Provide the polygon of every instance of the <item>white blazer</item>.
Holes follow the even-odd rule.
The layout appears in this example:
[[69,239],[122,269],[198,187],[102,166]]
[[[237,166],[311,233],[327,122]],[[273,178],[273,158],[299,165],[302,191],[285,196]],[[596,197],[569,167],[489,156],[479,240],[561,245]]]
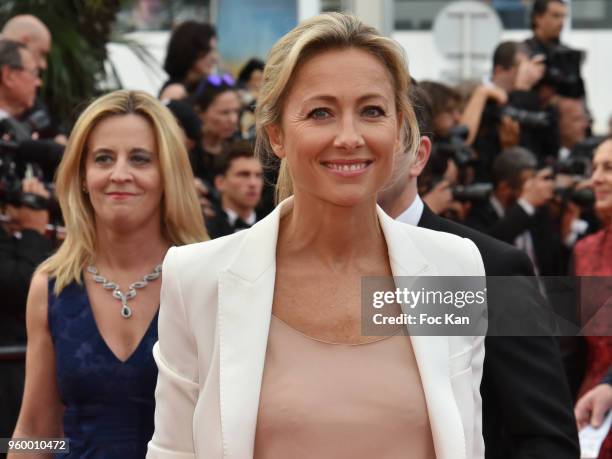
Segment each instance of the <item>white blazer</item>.
[[[148,446],[147,459],[251,459],[253,452],[261,384],[267,344],[275,280],[277,238],[280,218],[293,206],[291,198],[282,202],[270,215],[247,230],[212,241],[170,249],[164,261],[159,318],[159,340],[152,349],[159,369],[156,391],[155,432]],[[422,381],[437,459],[484,459],[484,443],[482,438],[480,385],[484,355],[484,337],[411,336],[411,340]],[[484,267],[478,250],[471,241],[446,233],[433,231],[396,222],[378,208],[378,216],[387,244],[393,276],[436,275],[463,275],[484,276]]]

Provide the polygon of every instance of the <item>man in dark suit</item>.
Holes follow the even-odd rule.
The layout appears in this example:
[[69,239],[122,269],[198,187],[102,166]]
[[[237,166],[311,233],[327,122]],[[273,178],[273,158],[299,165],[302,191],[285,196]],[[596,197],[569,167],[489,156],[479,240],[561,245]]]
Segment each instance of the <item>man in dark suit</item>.
[[494,187],[488,199],[477,203],[473,206],[466,220],[466,225],[500,240],[514,245],[527,253],[537,269],[537,274],[547,276],[564,275],[566,271],[567,250],[561,242],[560,229],[553,224],[548,203],[552,200],[554,191],[553,172],[547,168],[537,171],[537,159],[528,151],[518,146],[506,150],[495,159],[492,166],[491,177]]
[[[50,255],[53,249],[53,243],[45,237],[46,226],[49,221],[49,214],[47,210],[34,209],[22,206],[7,205],[7,214],[12,220],[6,230],[0,224],[0,299],[0,349],[0,408],[0,437],[10,437],[17,421],[23,392],[25,368],[23,355],[18,350],[26,345],[26,328],[25,323],[26,301],[31,277],[37,266]],[[31,193],[48,199],[49,194],[37,179],[31,178],[23,181],[22,186],[23,193]],[[20,237],[13,236],[12,231],[19,233]]]
[[[571,399],[556,342],[552,336],[486,336],[485,341],[485,356],[481,389],[483,413],[483,432],[487,459],[577,459],[580,455]],[[523,291],[503,291],[498,288],[487,293],[490,321],[498,304],[507,294],[514,294],[517,301],[512,302],[524,313],[541,308],[541,297],[534,282],[529,280],[534,273],[529,259],[524,253],[511,246],[472,229],[435,215],[423,202],[417,194],[417,178],[428,161],[431,149],[431,138],[422,135],[419,149],[414,159],[408,156],[398,159],[390,185],[379,195],[379,202],[385,211],[398,220],[434,230],[447,232],[471,239],[477,246],[482,256],[487,276],[527,276],[526,282],[517,282]],[[427,97],[417,87],[412,90],[411,97],[422,133],[431,134]]]
[[258,159],[254,156],[252,146],[249,141],[233,141],[224,151],[218,159],[218,169],[214,180],[216,188],[220,195],[220,206],[216,209],[214,217],[205,219],[207,229],[211,238],[221,237],[250,227],[259,219],[256,208],[261,199],[263,184],[263,168]]

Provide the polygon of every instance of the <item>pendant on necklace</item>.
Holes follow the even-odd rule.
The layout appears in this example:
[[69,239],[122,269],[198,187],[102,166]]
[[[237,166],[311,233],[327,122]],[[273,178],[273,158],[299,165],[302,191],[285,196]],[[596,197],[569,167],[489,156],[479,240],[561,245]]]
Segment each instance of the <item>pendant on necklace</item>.
[[126,318],[126,319],[131,317],[132,313],[131,309],[128,305],[124,303],[122,307],[121,312],[122,317]]
[[113,297],[121,301],[122,307],[120,312],[123,318],[127,319],[131,317],[132,311],[130,307],[128,306],[127,301],[135,297],[136,293],[135,289],[134,289],[132,284],[129,291],[125,294],[118,289],[118,286],[113,292]]
[[162,264],[160,264],[155,267],[154,271],[144,276],[142,280],[130,284],[126,293],[123,293],[119,288],[117,283],[109,281],[104,277],[100,275],[96,267],[92,265],[87,266],[87,270],[92,276],[95,283],[102,284],[102,287],[107,290],[112,290],[112,296],[116,299],[120,301],[122,305],[120,313],[123,318],[128,319],[132,316],[132,311],[127,302],[135,297],[138,289],[142,289],[146,287],[149,282],[158,279],[162,271]]

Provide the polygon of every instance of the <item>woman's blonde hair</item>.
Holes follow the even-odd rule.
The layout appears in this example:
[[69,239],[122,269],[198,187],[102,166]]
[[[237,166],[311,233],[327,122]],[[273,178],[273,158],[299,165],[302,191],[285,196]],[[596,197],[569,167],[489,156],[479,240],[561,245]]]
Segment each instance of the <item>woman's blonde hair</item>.
[[[324,13],[302,23],[279,40],[270,51],[264,71],[264,82],[258,98],[256,113],[256,130],[257,134],[255,149],[256,154],[264,164],[268,164],[274,155],[266,129],[270,125],[280,125],[283,104],[298,66],[314,55],[332,49],[354,48],[365,51],[376,57],[387,68],[392,78],[397,112],[403,115],[402,141],[404,152],[413,156],[419,148],[419,132],[416,118],[408,99],[408,90],[410,82],[404,51],[398,43],[381,35],[375,28],[366,25],[354,16],[340,13]],[[276,189],[277,202],[293,194],[293,185],[286,161],[282,159]]]
[[57,172],[55,188],[66,227],[66,237],[58,251],[43,263],[39,269],[55,279],[55,293],[59,294],[63,288],[72,282],[82,283],[82,272],[86,264],[93,262],[96,245],[95,214],[92,206],[83,189],[85,174],[84,164],[89,136],[94,128],[100,121],[109,117],[132,114],[141,116],[149,122],[155,133],[163,188],[161,225],[163,234],[172,244],[180,245],[202,241],[208,239],[193,182],[193,175],[181,134],[180,128],[169,110],[153,97],[143,92],[120,90],[102,96],[89,105],[79,117],[73,129]]

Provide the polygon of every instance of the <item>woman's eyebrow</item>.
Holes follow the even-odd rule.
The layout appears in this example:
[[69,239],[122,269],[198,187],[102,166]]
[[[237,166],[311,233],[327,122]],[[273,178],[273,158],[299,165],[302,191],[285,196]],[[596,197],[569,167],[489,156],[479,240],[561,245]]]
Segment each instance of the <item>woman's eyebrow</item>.
[[[310,103],[319,101],[331,103],[337,102],[338,98],[336,96],[325,94],[318,94],[309,97],[305,99],[301,104],[304,105]],[[384,95],[377,93],[370,93],[360,96],[357,100],[358,103],[362,103],[365,101],[373,99],[382,99],[386,103],[388,103],[388,99]]]

